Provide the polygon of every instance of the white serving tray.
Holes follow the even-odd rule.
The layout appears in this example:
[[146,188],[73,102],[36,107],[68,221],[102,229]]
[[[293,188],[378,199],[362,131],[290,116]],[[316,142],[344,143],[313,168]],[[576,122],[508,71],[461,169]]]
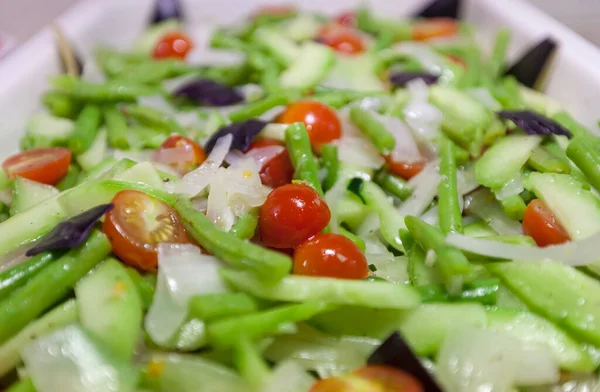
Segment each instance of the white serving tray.
[[[508,27],[513,33],[509,54],[512,59],[532,45],[549,35],[560,44],[547,76],[546,92],[560,103],[581,122],[596,132],[600,115],[600,50],[596,47],[536,8],[523,0],[464,0],[464,18],[478,29],[479,38],[484,48],[491,46],[496,32],[500,27]],[[0,158],[15,151],[28,117],[40,107],[40,96],[48,87],[48,77],[59,72],[59,63],[52,34],[49,28],[45,28],[0,63]],[[95,45],[103,44],[126,49],[144,29],[153,9],[154,0],[84,0],[70,9],[57,20],[69,39],[74,42],[79,53],[86,57]],[[184,0],[183,4],[186,17],[193,25],[206,26],[221,23],[234,22],[265,2],[261,0]],[[424,1],[414,0],[369,0],[371,7],[383,15],[405,15],[423,5]],[[358,0],[298,0],[305,8],[333,13],[356,7],[364,1]],[[272,0],[267,3],[278,3]]]

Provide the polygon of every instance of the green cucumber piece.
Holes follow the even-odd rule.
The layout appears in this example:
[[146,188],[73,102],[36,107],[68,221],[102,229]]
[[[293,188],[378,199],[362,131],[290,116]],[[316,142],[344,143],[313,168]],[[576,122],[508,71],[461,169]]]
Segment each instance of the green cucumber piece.
[[487,266],[488,270],[501,278],[508,287],[532,310],[569,331],[572,335],[585,342],[600,346],[600,286],[597,280],[576,269],[558,262],[532,262],[519,261],[515,262],[494,263]]
[[254,42],[263,47],[279,62],[284,65],[291,65],[299,58],[301,51],[300,47],[295,42],[288,38],[287,38],[275,30],[267,27],[263,27],[256,30],[254,33],[252,38]]
[[143,183],[160,190],[165,190],[164,182],[151,162],[141,162],[115,176],[114,179],[131,182]]
[[290,20],[283,22],[281,25],[280,33],[290,39],[297,41],[305,41],[317,36],[321,27],[320,21],[313,14],[300,14]]
[[77,161],[84,171],[88,171],[92,169],[102,162],[107,152],[108,147],[107,138],[107,134],[106,130],[102,128],[98,133],[92,144],[88,150],[77,156]]
[[531,168],[540,172],[562,173],[569,174],[571,170],[571,167],[568,160],[560,157],[550,152],[543,146],[538,146],[533,151],[527,163]]
[[336,57],[335,63],[329,72],[326,79],[336,85],[338,84],[349,91],[368,92],[376,93],[384,91],[384,85],[376,73],[376,61],[374,55],[369,53],[365,53],[352,56],[344,56],[340,55]]
[[[86,173],[82,173],[79,177],[77,184],[80,184],[87,181],[97,179],[110,178],[115,174],[112,174],[113,168],[116,168],[117,163],[123,164],[123,160],[118,161],[115,157],[107,157],[91,169]],[[131,165],[129,167],[133,166],[136,162],[131,161]]]
[[554,116],[562,111],[562,109],[559,103],[553,99],[538,91],[529,88],[519,84],[519,89],[520,95],[526,106],[531,109],[538,112],[550,117]]
[[464,228],[464,235],[471,237],[482,237],[495,236],[499,234],[491,228],[486,222],[482,221],[478,221],[467,225]]
[[327,74],[335,62],[335,56],[333,50],[326,46],[308,41],[302,45],[297,57],[291,65],[285,71],[281,73],[279,80],[281,87],[285,89],[308,89],[317,85]]
[[387,195],[381,188],[371,181],[363,181],[359,191],[360,195],[365,201],[366,205],[376,211],[378,215],[380,223],[379,228],[382,236],[389,245],[400,252],[404,252],[405,250],[400,237],[400,230],[406,229],[404,218],[396,209]]
[[42,112],[34,115],[30,118],[26,126],[26,137],[29,141],[28,148],[36,148],[56,146],[62,146],[66,144],[71,133],[74,125],[73,121],[63,118],[56,117],[48,113]]
[[78,302],[78,311],[81,324],[101,342],[112,350],[113,354],[125,360],[131,360],[140,333],[142,322],[142,303],[134,283],[121,263],[114,259],[107,259],[76,285],[75,292]]
[[59,192],[55,187],[26,179],[21,177],[16,177],[13,184],[13,197],[10,209],[10,215],[12,216],[24,211],[58,194]]
[[343,306],[337,309],[317,315],[310,320],[309,324],[320,331],[337,336],[363,336],[378,339],[385,339],[401,325],[402,321],[409,311],[405,310],[391,309],[375,309],[362,306]]
[[262,357],[261,353],[255,344],[245,336],[242,336],[239,341],[235,346],[234,361],[239,372],[249,385],[256,391],[262,391],[271,374],[270,368]]
[[506,184],[513,179],[519,174],[521,169],[529,159],[533,151],[541,141],[540,136],[510,135],[499,140],[489,148],[477,162],[475,168],[476,178],[478,183],[494,190],[499,190]]
[[222,277],[234,286],[257,297],[271,300],[296,302],[315,301],[326,301],[333,304],[357,305],[385,309],[404,309],[416,307],[420,302],[420,294],[411,286],[380,281],[352,280],[298,276],[287,276],[275,284],[268,284],[256,278],[252,273],[228,269],[221,272]]
[[554,357],[563,369],[574,372],[582,372],[586,373],[595,370],[596,364],[584,347],[552,323],[530,312],[511,309],[489,309],[487,312],[488,328],[497,331],[502,331],[517,338],[524,344],[536,344],[547,345],[550,349]]

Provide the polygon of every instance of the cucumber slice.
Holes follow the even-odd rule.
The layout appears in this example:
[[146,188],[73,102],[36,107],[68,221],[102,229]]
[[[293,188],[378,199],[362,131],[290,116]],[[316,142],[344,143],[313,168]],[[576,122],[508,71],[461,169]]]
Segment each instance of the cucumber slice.
[[282,35],[279,31],[270,28],[264,27],[256,30],[253,35],[253,41],[263,47],[270,52],[272,56],[276,58],[278,62],[287,66],[292,64],[300,55],[301,49],[296,43]]
[[329,87],[346,89],[355,91],[366,92],[377,92],[384,91],[384,85],[379,78],[375,70],[376,64],[374,56],[368,53],[351,56],[336,56],[336,60],[334,65],[323,83]]
[[309,40],[318,35],[321,24],[313,14],[300,14],[294,18],[281,24],[280,33],[286,37],[295,41],[302,41]]
[[536,344],[547,345],[550,349],[554,357],[563,369],[575,372],[590,372],[595,370],[596,366],[595,362],[583,346],[578,343],[563,331],[550,322],[534,314],[529,312],[510,309],[491,309],[487,311],[488,328],[497,331],[502,331],[517,338],[524,344]]
[[107,141],[107,133],[105,129],[101,129],[98,133],[92,144],[88,150],[78,156],[77,157],[77,161],[84,171],[89,171],[103,161],[107,151],[108,146]]
[[501,278],[510,289],[534,311],[566,329],[579,339],[600,346],[600,286],[597,280],[576,269],[558,262],[518,262],[495,263],[487,266],[488,270]]
[[376,309],[359,306],[343,306],[338,309],[316,315],[309,322],[312,326],[324,332],[338,336],[363,336],[378,339],[385,339],[394,331],[398,329],[402,322],[408,311],[404,310],[388,309]]
[[269,379],[271,372],[268,365],[262,357],[261,353],[254,343],[243,335],[235,348],[234,357],[234,361],[239,372],[249,385],[256,391],[262,391],[264,386]]
[[313,87],[319,83],[327,74],[335,62],[336,58],[333,51],[329,47],[319,44],[311,42],[307,42],[302,45],[298,54],[293,63],[280,76],[280,84],[282,88],[303,89],[308,89]]
[[165,187],[163,181],[154,167],[151,162],[143,162],[139,163],[132,167],[115,176],[114,178],[120,180],[132,182],[143,183],[151,186],[157,189],[165,191]]
[[182,25],[177,19],[168,19],[152,26],[146,30],[139,38],[135,45],[135,52],[150,54],[156,45],[159,39],[160,39],[167,33],[171,31],[178,31],[182,30]]
[[572,240],[579,240],[590,236],[600,231],[600,200],[590,191],[585,189],[583,184],[573,178],[572,176],[564,174],[540,173],[532,172],[529,178],[529,181],[533,191],[545,204],[554,214],[558,220],[568,233]]
[[31,143],[28,147],[35,148],[65,145],[73,129],[74,124],[73,121],[63,118],[56,117],[48,113],[43,112],[33,115],[29,120],[26,127],[26,136]]
[[477,182],[485,186],[494,190],[500,190],[503,186],[516,177],[531,155],[533,151],[541,141],[540,136],[511,135],[501,139],[491,146],[478,161],[475,168]]
[[558,102],[542,93],[524,86],[519,85],[519,89],[521,97],[525,103],[527,107],[533,110],[543,114],[547,116],[551,117],[561,112],[562,110],[561,106]]
[[135,285],[129,276],[125,268],[116,259],[108,259],[101,264],[87,276],[79,282],[75,289],[75,293],[78,301],[78,307],[79,317],[82,325],[104,344],[111,349],[113,354],[125,360],[131,360],[139,336],[142,323],[142,303]]
[[359,191],[361,196],[365,201],[366,205],[376,211],[378,215],[380,223],[379,228],[382,236],[389,245],[399,251],[404,252],[404,248],[400,236],[400,230],[406,229],[404,218],[395,208],[385,192],[373,182],[369,181],[363,181]]
[[405,309],[417,306],[420,302],[420,297],[417,291],[411,286],[380,281],[351,280],[297,276],[286,276],[278,283],[269,285],[256,278],[253,274],[247,272],[234,270],[222,270],[220,275],[231,284],[241,290],[246,291],[260,298],[281,301],[301,302],[310,301],[326,301],[333,304],[340,304],[357,305],[385,309]]
[[[80,176],[77,183],[78,185],[89,180],[97,179],[112,178],[113,175],[111,169],[113,169],[118,162],[122,162],[123,160],[119,161],[113,157],[107,157],[86,173]],[[136,163],[133,161],[131,161],[131,165],[126,168],[132,167]]]
[[13,186],[13,197],[10,209],[10,215],[12,216],[24,211],[58,194],[59,192],[55,187],[26,179],[21,177],[16,177]]

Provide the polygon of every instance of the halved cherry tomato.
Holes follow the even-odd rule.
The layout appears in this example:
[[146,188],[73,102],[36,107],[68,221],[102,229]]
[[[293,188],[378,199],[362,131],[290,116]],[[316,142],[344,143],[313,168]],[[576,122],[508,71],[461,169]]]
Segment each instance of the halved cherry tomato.
[[131,190],[124,190],[116,194],[111,202],[115,207],[107,213],[103,226],[103,230],[111,242],[115,254],[125,263],[142,270],[152,270],[156,268],[158,263],[157,256],[157,245],[162,242],[177,243],[189,243],[188,238],[180,217],[174,209],[162,201],[139,191]]
[[407,180],[415,176],[420,173],[425,166],[427,162],[426,161],[406,162],[401,162],[393,160],[390,156],[385,157],[387,164],[388,170],[393,173]]
[[330,233],[316,235],[295,249],[293,259],[293,270],[294,274],[302,275],[328,277],[347,279],[361,279],[366,278],[369,274],[368,264],[366,258],[356,244],[343,235]]
[[541,200],[535,199],[529,203],[525,211],[522,223],[524,234],[530,236],[534,239],[538,246],[543,247],[566,242],[570,240],[569,235],[556,219],[551,210],[547,208]]
[[449,18],[433,18],[431,19],[425,19],[414,23],[412,29],[412,40],[423,41],[434,38],[452,36],[458,33],[459,25],[456,20]]
[[[261,182],[265,185],[274,188],[291,183],[294,173],[294,169],[288,152],[286,148],[285,150],[269,160],[263,165],[260,171]],[[273,146],[284,146],[283,142],[273,139],[264,138],[254,140],[249,146],[248,150],[264,147]]]
[[251,15],[255,18],[261,16],[285,16],[289,15],[294,14],[297,10],[295,6],[290,4],[274,4],[270,5],[266,5],[261,7],[255,12]]
[[356,25],[356,13],[353,11],[347,11],[340,14],[335,18],[335,22],[338,24],[349,27],[355,27]]
[[314,189],[307,185],[301,184],[287,184],[273,190],[268,196],[260,211],[259,222],[259,227],[262,240],[265,245],[274,248],[294,248],[319,232],[327,226],[331,217],[330,210],[326,203]]
[[158,162],[172,167],[178,172],[183,175],[199,166],[206,158],[206,154],[203,148],[191,139],[180,135],[172,135],[164,141],[155,154],[154,159]]
[[354,29],[338,24],[334,24],[332,25],[326,25],[321,29],[319,37],[322,43],[329,46],[338,52],[348,54],[356,54],[364,51],[365,47],[363,39],[360,33]]
[[39,148],[26,151],[12,156],[8,158],[3,162],[2,167],[10,179],[18,176],[45,184],[54,185],[67,174],[69,165],[71,162],[72,155],[70,149],[59,147],[52,147],[50,148]]
[[289,124],[300,122],[304,123],[308,132],[312,147],[315,151],[320,152],[320,145],[329,143],[341,137],[341,123],[335,111],[325,104],[315,101],[301,101],[288,105],[285,111],[277,117],[276,122],[280,123]]
[[309,392],[423,392],[423,387],[414,377],[407,373],[388,366],[376,365],[370,365],[359,369],[348,375],[321,380],[314,384]]
[[153,58],[158,59],[175,58],[184,60],[186,56],[193,46],[192,40],[184,33],[175,31],[176,32],[170,32],[164,35],[156,45],[153,52]]

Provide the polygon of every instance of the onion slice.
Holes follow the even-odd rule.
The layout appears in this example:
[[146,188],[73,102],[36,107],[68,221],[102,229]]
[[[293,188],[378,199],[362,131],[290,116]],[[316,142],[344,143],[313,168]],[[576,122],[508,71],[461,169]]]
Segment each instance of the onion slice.
[[426,165],[426,167],[416,176],[411,179],[407,184],[414,189],[412,195],[400,206],[399,211],[400,215],[405,216],[421,216],[426,209],[433,200],[437,194],[438,186],[441,180],[438,170],[439,170],[439,161],[433,161]]

